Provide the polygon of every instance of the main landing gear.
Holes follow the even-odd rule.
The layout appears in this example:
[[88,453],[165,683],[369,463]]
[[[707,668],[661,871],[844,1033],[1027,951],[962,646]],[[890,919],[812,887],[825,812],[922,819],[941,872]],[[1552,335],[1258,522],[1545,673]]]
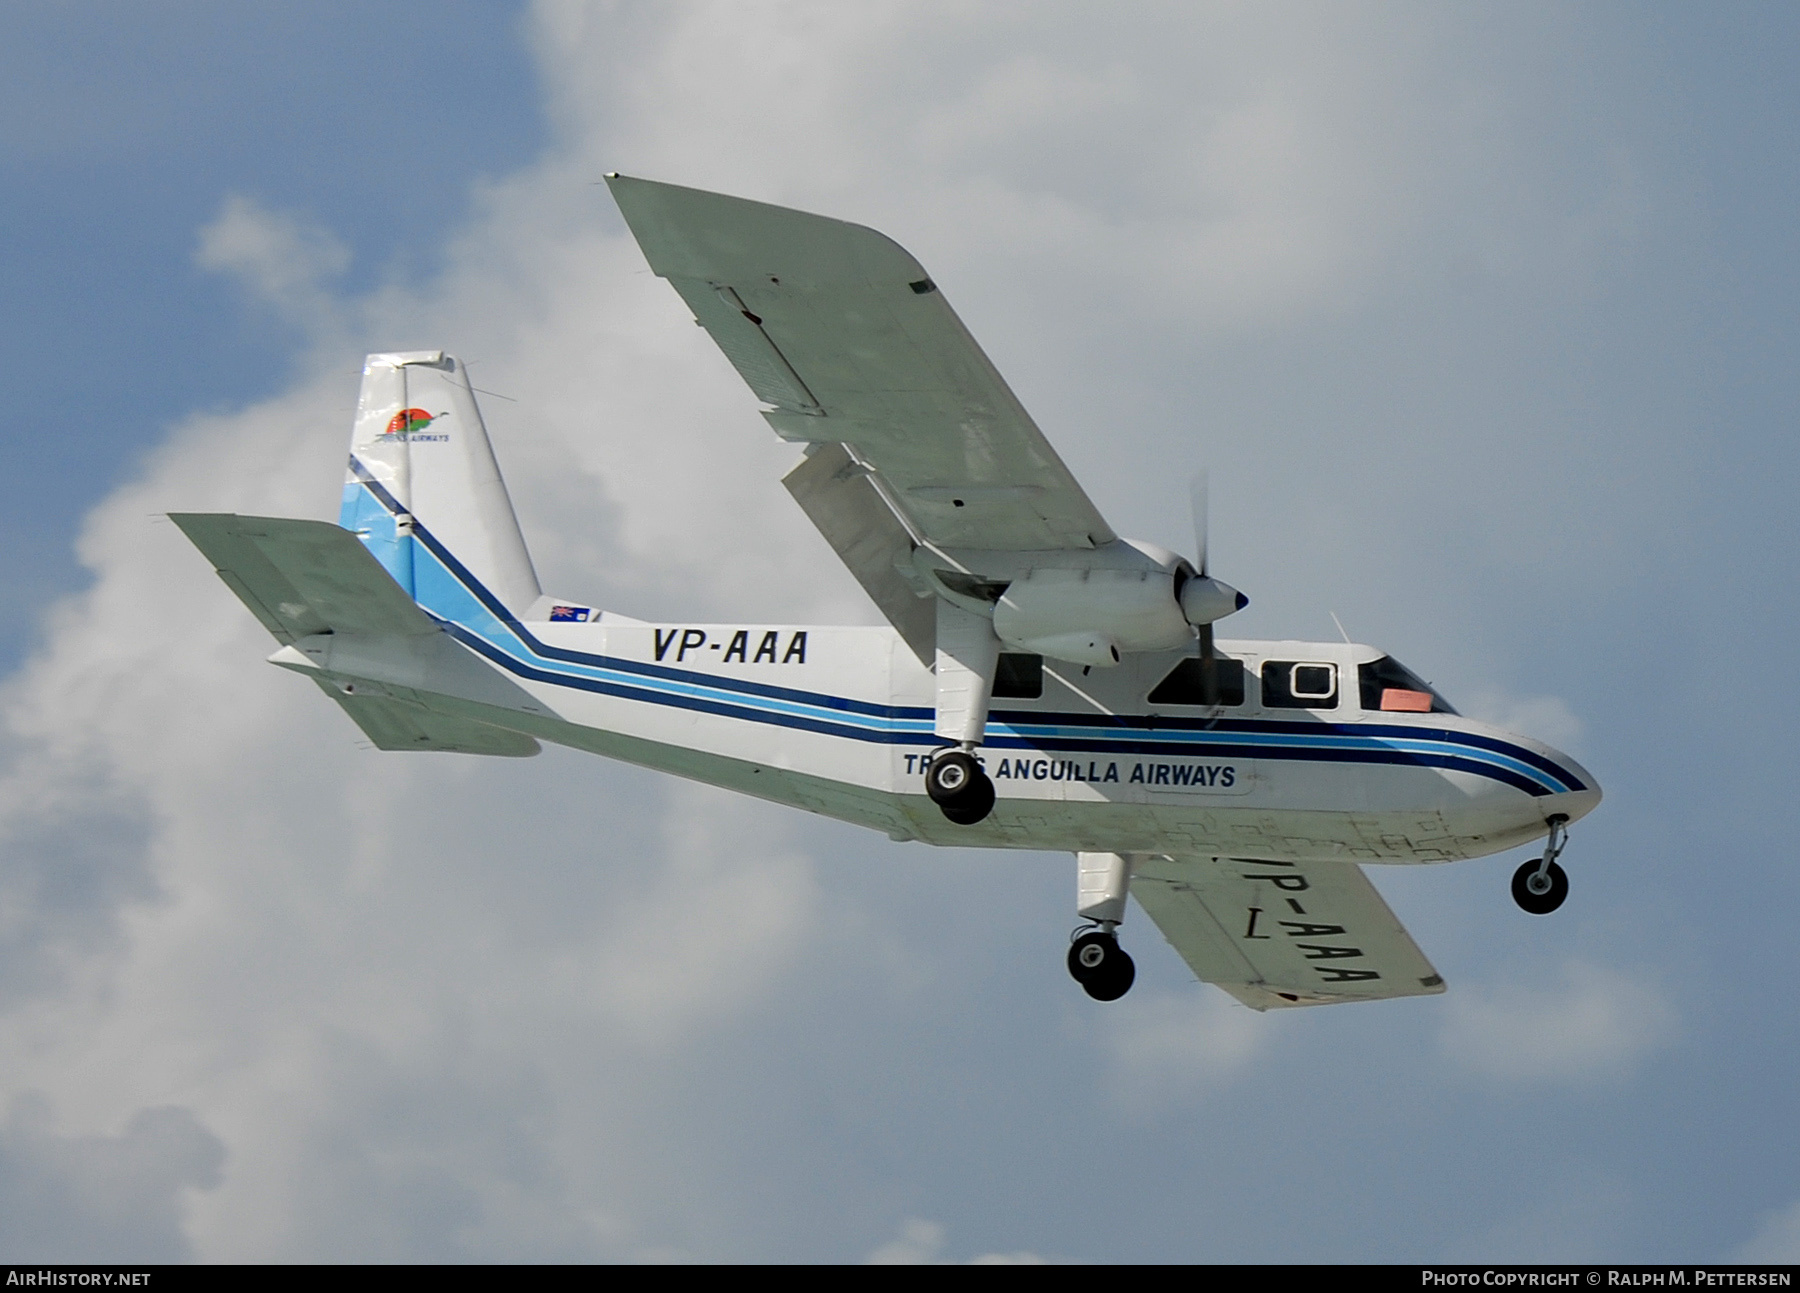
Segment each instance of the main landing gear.
[[1556,860],[1567,843],[1566,816],[1559,814],[1548,819],[1550,834],[1543,858],[1527,861],[1516,870],[1511,883],[1512,896],[1520,908],[1530,914],[1543,915],[1556,911],[1567,897],[1569,886],[1567,875]]
[[1088,923],[1078,928],[1072,936],[1067,959],[1068,970],[1090,997],[1102,1001],[1115,1001],[1129,990],[1135,979],[1135,966],[1131,957],[1118,945],[1116,930],[1124,918],[1135,855],[1085,852],[1077,854],[1078,872],[1078,914]]
[[994,807],[996,796],[993,784],[974,756],[967,751],[958,749],[938,753],[929,764],[925,774],[927,794],[938,806],[948,820],[959,825],[973,825],[985,819]]
[[1131,957],[1120,947],[1112,930],[1108,925],[1081,929],[1073,939],[1067,958],[1068,970],[1090,997],[1100,1001],[1114,1001],[1125,995],[1135,981],[1135,966]]
[[936,608],[936,653],[934,669],[936,690],[935,735],[947,744],[933,755],[924,772],[927,793],[951,823],[968,827],[984,820],[995,806],[995,788],[973,753],[984,739],[1000,644],[992,625],[991,612],[979,613],[940,596]]

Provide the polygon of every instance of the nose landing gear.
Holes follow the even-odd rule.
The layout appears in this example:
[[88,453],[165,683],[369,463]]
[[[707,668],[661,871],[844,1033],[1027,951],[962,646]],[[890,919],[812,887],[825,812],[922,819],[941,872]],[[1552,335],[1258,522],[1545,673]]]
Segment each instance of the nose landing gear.
[[1567,875],[1556,860],[1567,843],[1566,816],[1558,814],[1548,819],[1550,834],[1543,858],[1527,861],[1516,870],[1511,883],[1512,896],[1519,907],[1530,914],[1543,915],[1556,911],[1567,897],[1569,886]]

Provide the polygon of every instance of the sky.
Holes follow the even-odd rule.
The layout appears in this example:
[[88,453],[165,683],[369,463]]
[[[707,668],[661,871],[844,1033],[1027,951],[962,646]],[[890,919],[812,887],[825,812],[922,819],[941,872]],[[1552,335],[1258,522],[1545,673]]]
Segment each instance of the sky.
[[[1777,684],[1800,614],[1792,584],[1800,17],[1778,6],[1288,4],[865,4],[10,5],[0,20],[0,357],[12,406],[0,482],[0,1261],[1800,1261],[1795,968],[1795,701]],[[1466,710],[1569,749],[1608,792],[1564,854],[1572,896],[1553,918],[1519,913],[1506,882],[1527,851],[1441,867],[1373,868],[1373,879],[1450,985],[1442,997],[1257,1015],[1193,978],[1139,912],[1123,928],[1140,977],[1122,1002],[1090,1002],[1060,966],[1075,901],[1072,857],[931,849],[558,749],[527,761],[378,753],[305,682],[262,664],[273,644],[163,515],[189,509],[332,518],[363,353],[441,346],[467,360],[546,590],[644,618],[877,623],[876,613],[776,482],[795,454],[631,242],[599,179],[614,170],[815,210],[882,228],[921,260],[1117,530],[1185,549],[1188,476],[1210,470],[1212,570],[1252,596],[1232,635],[1358,639],[1392,651]]]

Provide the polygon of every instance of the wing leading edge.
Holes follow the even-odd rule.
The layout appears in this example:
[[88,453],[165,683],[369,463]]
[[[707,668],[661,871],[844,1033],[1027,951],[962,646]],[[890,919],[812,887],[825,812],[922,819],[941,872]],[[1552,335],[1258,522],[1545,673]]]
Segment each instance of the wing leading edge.
[[[882,492],[919,537],[937,546],[1016,551],[1092,548],[1116,537],[918,262],[890,238],[863,226],[724,195],[615,175],[607,183],[653,271],[671,283],[756,395],[772,407],[763,415],[786,440],[843,445],[884,487]],[[867,506],[886,504],[872,492]]]
[[1256,1010],[1442,993],[1444,982],[1356,864],[1344,862],[1274,863],[1233,859],[1175,859],[1161,857],[1143,860],[1134,871],[1130,891],[1200,980],[1215,984]]

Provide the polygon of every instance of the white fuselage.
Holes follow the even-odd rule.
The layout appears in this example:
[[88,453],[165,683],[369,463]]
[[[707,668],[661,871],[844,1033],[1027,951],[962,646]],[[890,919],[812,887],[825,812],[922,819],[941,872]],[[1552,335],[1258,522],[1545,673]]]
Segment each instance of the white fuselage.
[[[1600,799],[1594,779],[1564,753],[1453,713],[1365,712],[1356,683],[1357,667],[1381,653],[1351,644],[1220,641],[1219,652],[1243,663],[1245,701],[1232,705],[1152,704],[1148,695],[1187,652],[1133,653],[1114,669],[1043,662],[1040,696],[995,695],[980,755],[999,796],[992,815],[974,827],[951,824],[924,793],[922,773],[934,750],[934,675],[890,628],[727,624],[649,624],[580,607],[562,609],[589,621],[517,620],[420,526],[412,556],[417,601],[490,669],[445,665],[444,641],[425,651],[322,635],[276,653],[275,662],[442,711],[807,809],[908,839],[963,846],[1313,860],[1436,862],[1487,855],[1542,836],[1549,816],[1581,817]],[[1332,666],[1336,704],[1318,708],[1264,706],[1258,685],[1262,666],[1275,660]]]

